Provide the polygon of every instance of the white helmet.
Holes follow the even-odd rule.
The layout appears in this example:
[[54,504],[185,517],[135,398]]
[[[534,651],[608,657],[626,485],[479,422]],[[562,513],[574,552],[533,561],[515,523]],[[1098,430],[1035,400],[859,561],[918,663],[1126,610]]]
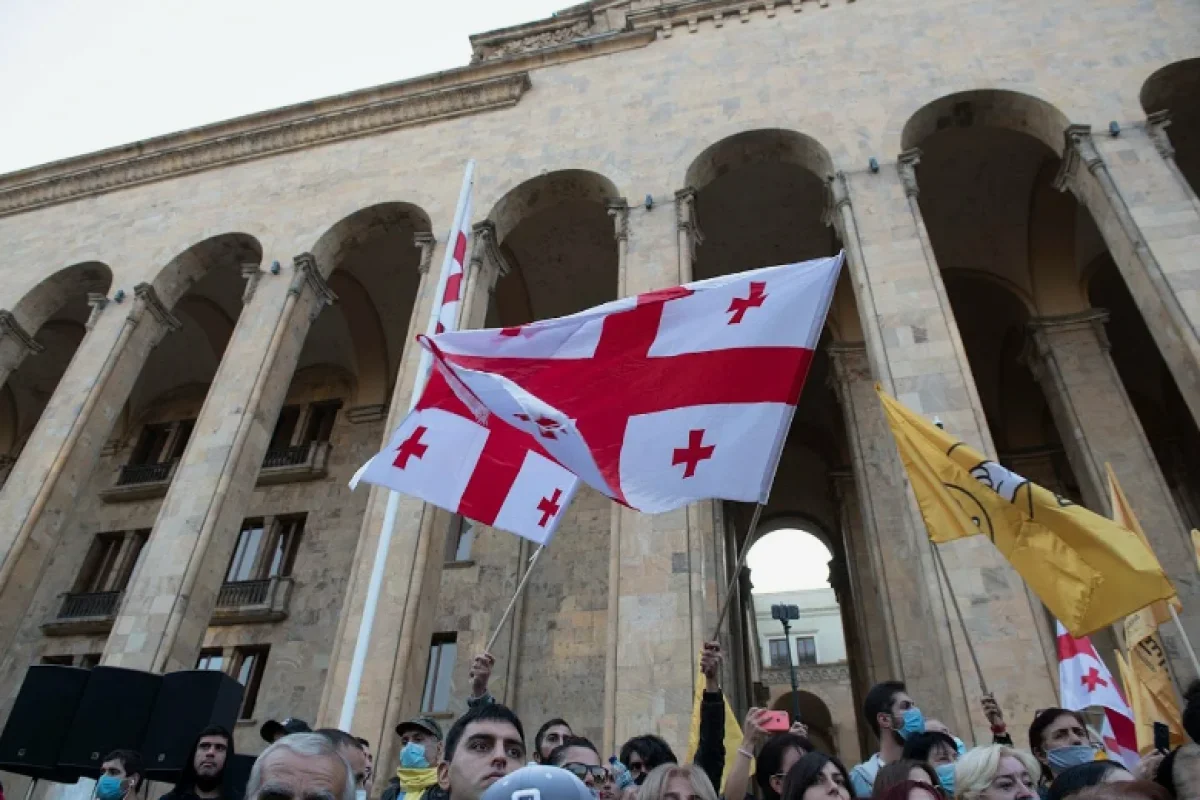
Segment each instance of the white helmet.
[[517,770],[493,784],[483,794],[481,800],[595,800],[593,793],[582,781],[569,772],[559,767],[538,765],[530,765]]

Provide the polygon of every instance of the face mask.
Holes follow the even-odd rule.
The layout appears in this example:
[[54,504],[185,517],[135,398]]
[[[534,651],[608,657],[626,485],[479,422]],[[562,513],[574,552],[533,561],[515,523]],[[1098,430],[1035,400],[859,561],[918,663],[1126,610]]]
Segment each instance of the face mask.
[[913,735],[925,732],[925,723],[923,715],[919,708],[913,707],[908,709],[903,713],[901,726],[896,732],[902,739],[906,740]]
[[408,769],[418,769],[429,768],[430,765],[427,759],[424,746],[414,742],[409,742],[402,750],[400,756],[400,767]]
[[955,781],[955,764],[948,764],[938,765],[935,769],[938,779],[942,787],[949,796],[954,797]]
[[955,743],[957,753],[960,757],[966,754],[966,750],[965,743],[957,737],[952,737]]
[[1052,775],[1056,777],[1062,772],[1072,767],[1091,762],[1095,760],[1096,752],[1090,745],[1075,745],[1055,749],[1047,752],[1047,759]]
[[103,775],[98,780],[96,786],[96,795],[99,800],[118,800],[124,796],[125,792],[123,779],[108,775]]

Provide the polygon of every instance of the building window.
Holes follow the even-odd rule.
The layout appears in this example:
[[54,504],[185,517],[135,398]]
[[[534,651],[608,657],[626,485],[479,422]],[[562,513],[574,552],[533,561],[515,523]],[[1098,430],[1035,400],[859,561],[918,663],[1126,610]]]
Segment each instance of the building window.
[[774,668],[789,667],[787,647],[787,640],[780,638],[778,639],[772,639],[768,641],[770,665]]
[[148,424],[143,429],[128,463],[133,466],[163,464],[181,458],[195,425],[194,419],[163,423]]
[[260,580],[290,576],[299,540],[303,532],[306,515],[291,515],[274,518],[251,518],[243,523],[225,578],[226,583]]
[[424,713],[434,713],[445,712],[449,710],[451,682],[457,651],[456,632],[434,634],[431,644],[421,708]]
[[201,670],[205,670],[224,671],[224,663],[223,651],[219,648],[215,649],[208,649],[202,650],[197,661],[196,669]]
[[100,653],[91,653],[80,656],[78,663],[78,666],[87,669],[91,669],[99,665],[101,660],[102,654]]
[[340,400],[315,402],[307,406],[295,405],[284,406],[281,410],[269,444],[269,450],[276,451],[293,447],[306,446],[314,442],[326,442],[330,439],[337,414],[343,404]]
[[815,637],[809,636],[803,636],[796,639],[797,665],[813,665],[817,664],[817,657],[815,641]]
[[67,654],[69,655],[51,655],[42,657],[40,663],[43,665],[73,666],[74,656]]
[[309,444],[313,442],[329,442],[337,413],[341,407],[341,401],[325,401],[312,404],[308,410],[308,416],[300,444]]
[[470,560],[473,545],[476,535],[475,523],[458,515],[451,527],[451,535],[448,542],[446,558],[447,562],[462,562]]
[[254,646],[234,648],[233,675],[244,688],[243,700],[239,712],[239,719],[248,719],[252,718],[264,672],[269,650],[267,646]]
[[74,594],[92,594],[124,591],[150,531],[141,530],[124,532],[110,532],[99,534],[94,538],[72,592]]

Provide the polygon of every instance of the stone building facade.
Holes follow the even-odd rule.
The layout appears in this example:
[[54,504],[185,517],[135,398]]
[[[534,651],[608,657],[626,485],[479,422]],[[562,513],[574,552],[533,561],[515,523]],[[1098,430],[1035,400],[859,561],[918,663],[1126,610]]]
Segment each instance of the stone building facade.
[[[852,699],[877,678],[902,677],[923,706],[968,739],[987,734],[978,709],[979,684],[948,594],[956,596],[988,683],[1018,731],[1056,696],[1052,627],[1043,609],[985,539],[942,547],[950,586],[940,576],[874,395],[874,382],[1025,475],[1105,512],[1104,464],[1111,461],[1184,602],[1183,623],[1200,639],[1200,580],[1186,531],[1200,522],[1200,7],[1188,0],[921,0],[594,0],[543,20],[472,37],[474,59],[464,68],[297,105],[0,176],[0,716],[29,664],[45,661],[162,670],[221,667],[253,687],[238,745],[252,751],[261,720],[289,714],[328,724],[338,717],[386,497],[345,483],[407,409],[418,358],[411,335],[427,321],[464,162],[479,163],[463,325],[514,325],[695,279],[846,250],[847,264],[764,518],[800,517],[827,539],[845,632]],[[530,724],[560,714],[607,749],[640,731],[686,742],[695,657],[714,620],[751,509],[710,502],[650,518],[581,492],[498,646],[494,690]],[[426,703],[446,715],[462,707],[469,654],[482,648],[530,554],[527,544],[407,499],[401,503],[353,729],[376,744],[381,765],[395,763],[394,724]],[[729,632],[725,683],[739,708],[753,699],[748,587],[743,579]],[[1173,635],[1167,638],[1179,674],[1189,675]]]

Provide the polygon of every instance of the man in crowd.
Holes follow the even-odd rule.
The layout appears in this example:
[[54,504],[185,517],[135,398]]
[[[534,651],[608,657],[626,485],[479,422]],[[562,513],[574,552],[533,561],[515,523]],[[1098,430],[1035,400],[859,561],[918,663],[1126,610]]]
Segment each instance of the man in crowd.
[[326,737],[334,746],[339,754],[347,763],[351,770],[351,775],[358,800],[366,800],[367,757],[357,738],[339,729],[329,728],[318,729],[315,733]]
[[380,800],[418,800],[424,792],[424,800],[444,800],[444,793],[437,784],[436,765],[441,761],[443,733],[437,722],[430,717],[419,716],[395,726],[395,730],[400,739],[401,747],[398,770],[390,778]]
[[369,796],[372,787],[374,774],[373,763],[373,755],[371,751],[370,744],[367,739],[360,737],[355,737],[362,749],[366,759],[366,768],[365,787]]
[[256,761],[251,771],[246,789],[246,800],[261,800],[268,797],[272,800],[355,800],[355,791],[350,767],[330,738],[315,733],[299,733],[287,737],[267,747]]
[[549,755],[567,740],[573,737],[573,732],[568,723],[560,718],[553,718],[544,723],[535,734],[533,760],[543,764],[549,763]]
[[444,759],[438,766],[438,784],[449,793],[450,800],[478,800],[492,784],[523,766],[526,756],[523,728],[515,713],[501,704],[493,703],[473,708],[455,722],[446,738]]
[[552,766],[563,768],[577,777],[602,800],[607,796],[611,797],[613,793],[612,779],[608,769],[602,762],[597,749],[591,741],[583,737],[568,736],[561,745],[553,750],[543,763]]
[[216,725],[204,728],[197,738],[184,765],[179,782],[159,800],[215,800],[222,798],[224,773],[227,762],[234,755],[233,738],[229,731]]
[[868,692],[864,701],[864,720],[880,741],[880,750],[868,760],[854,767],[850,774],[853,793],[857,797],[864,798],[872,796],[875,777],[881,767],[900,758],[906,737],[926,731],[922,713],[908,694],[904,682],[886,681],[873,686]]
[[[490,653],[484,652],[474,656],[469,674],[471,685],[471,694],[467,701],[468,710],[497,702],[487,687],[495,664],[495,659]],[[554,718],[544,723],[535,734],[533,758],[537,763],[545,763],[551,751],[560,746],[566,738],[572,736],[573,732],[568,723],[560,718]]]
[[121,800],[126,797],[132,797],[140,787],[144,778],[142,757],[135,750],[119,749],[108,753],[101,765],[101,774],[96,785],[96,797],[100,800]]
[[300,719],[288,717],[281,722],[272,719],[265,722],[260,729],[260,736],[266,743],[270,744],[287,735],[298,733],[313,732],[308,723]]

